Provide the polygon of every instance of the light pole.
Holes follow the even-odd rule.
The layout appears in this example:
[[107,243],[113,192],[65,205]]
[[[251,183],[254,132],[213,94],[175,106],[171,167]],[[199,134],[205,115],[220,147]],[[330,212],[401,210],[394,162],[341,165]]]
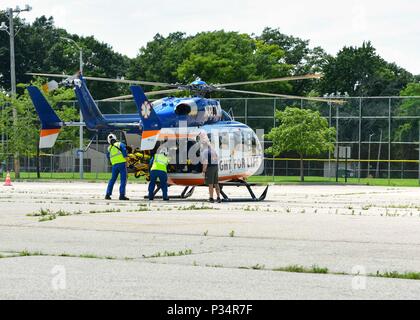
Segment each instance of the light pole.
[[84,65],[83,60],[83,51],[81,47],[79,46],[77,42],[70,38],[64,37],[60,37],[60,39],[66,40],[66,41],[71,43],[74,44],[79,51],[79,68],[81,73],[83,73],[83,69]]
[[[79,155],[79,169],[80,179],[83,179],[84,173],[83,163],[84,159],[84,146],[83,139],[84,141],[83,132],[83,115],[80,107],[80,120],[81,124],[79,128],[79,149],[78,153]],[[74,44],[79,51],[79,69],[82,74],[84,65],[83,60],[83,51],[81,47],[77,44],[77,42],[70,38],[64,37],[59,37],[62,39]]]
[[[14,42],[15,38],[14,21],[14,13],[17,17],[21,12],[28,12],[33,9],[27,4],[23,10],[18,6],[15,7],[15,9],[10,8],[6,9],[6,13],[9,19],[9,27],[6,26],[5,22],[2,22],[0,26],[0,31],[4,31],[9,34],[10,42],[10,63],[11,85],[11,91],[12,99],[16,98],[16,84],[15,61],[15,47]],[[16,152],[14,156],[14,165],[16,178],[19,178],[20,172],[19,153]],[[13,119],[13,123],[16,130],[17,124],[17,110],[13,105],[12,109]]]
[[[338,184],[339,180],[339,163],[340,156],[339,135],[339,107],[337,104],[336,109],[336,181]],[[324,97],[332,99],[337,98],[349,98],[349,95],[346,91],[343,95],[341,92],[335,92],[337,93],[333,93],[324,95]],[[330,114],[331,112],[331,102],[329,102],[330,106]],[[347,177],[347,171],[346,174],[346,179]],[[346,153],[347,155],[347,150]]]
[[[331,101],[328,102],[329,108],[329,127],[332,127],[332,105]],[[329,151],[328,156],[328,178],[331,178],[331,151]],[[324,97],[324,98],[328,99],[329,98],[329,94],[325,94]]]
[[367,175],[368,179],[370,175],[370,163],[371,147],[371,142],[372,138],[375,134],[373,133],[369,135],[368,153],[368,170]]

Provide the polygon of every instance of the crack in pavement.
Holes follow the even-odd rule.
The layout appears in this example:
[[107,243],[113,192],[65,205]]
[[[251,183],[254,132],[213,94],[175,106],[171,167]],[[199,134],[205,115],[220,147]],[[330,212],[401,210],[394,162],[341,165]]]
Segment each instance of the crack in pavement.
[[[52,227],[44,226],[39,226],[34,223],[22,225],[14,225],[0,224],[0,227],[15,228],[25,228],[49,230],[65,230],[72,231],[97,232],[127,234],[139,235],[143,234],[147,235],[170,236],[177,236],[181,237],[186,236],[201,238],[227,239],[258,240],[266,240],[287,241],[308,242],[331,243],[332,239],[309,239],[301,238],[303,239],[290,238],[272,237],[250,236],[241,236],[235,235],[233,238],[229,235],[209,235],[205,236],[201,233],[179,233],[138,231],[125,231],[119,230],[97,229],[91,229],[71,227],[60,227],[56,226]],[[420,246],[420,243],[409,243],[387,242],[364,241],[342,240],[334,240],[333,243],[354,244],[388,245],[409,246]]]

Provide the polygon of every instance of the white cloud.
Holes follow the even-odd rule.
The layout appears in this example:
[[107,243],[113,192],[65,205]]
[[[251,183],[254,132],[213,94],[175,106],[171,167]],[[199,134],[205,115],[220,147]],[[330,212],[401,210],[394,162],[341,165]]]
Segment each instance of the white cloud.
[[334,54],[345,45],[359,45],[366,40],[371,40],[381,56],[398,64],[416,74],[420,74],[420,60],[417,56],[420,48],[420,2],[409,0],[392,1],[388,0],[349,0],[345,1],[321,0],[317,1],[303,0],[289,1],[263,0],[214,0],[210,2],[187,0],[178,1],[170,0],[153,1],[149,0],[84,0],[69,0],[65,1],[47,0],[30,0],[24,1],[2,0],[2,7],[29,4],[34,8],[33,12],[22,14],[30,20],[41,15],[54,16],[57,25],[66,29],[70,32],[85,35],[94,35],[97,39],[109,43],[118,51],[132,57],[158,32],[165,35],[175,31],[183,31],[190,35],[202,31],[223,29],[258,34],[267,26],[280,29],[285,33],[311,40],[313,46],[322,46],[330,53]]

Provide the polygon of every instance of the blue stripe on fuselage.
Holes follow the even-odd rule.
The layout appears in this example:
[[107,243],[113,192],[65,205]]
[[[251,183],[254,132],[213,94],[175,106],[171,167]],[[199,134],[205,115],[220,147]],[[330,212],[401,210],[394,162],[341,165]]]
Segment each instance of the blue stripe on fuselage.
[[137,114],[107,114],[109,115],[104,115],[105,120],[109,122],[115,122],[128,123],[135,122],[139,123],[140,121],[140,116]]

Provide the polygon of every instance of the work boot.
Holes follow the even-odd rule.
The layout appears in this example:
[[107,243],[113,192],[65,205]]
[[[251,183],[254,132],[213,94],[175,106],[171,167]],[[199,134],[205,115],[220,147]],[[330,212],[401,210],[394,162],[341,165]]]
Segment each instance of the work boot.
[[125,196],[120,196],[119,200],[122,201],[130,201],[128,200],[130,199]]
[[111,196],[107,195],[106,194],[105,200],[112,200]]

